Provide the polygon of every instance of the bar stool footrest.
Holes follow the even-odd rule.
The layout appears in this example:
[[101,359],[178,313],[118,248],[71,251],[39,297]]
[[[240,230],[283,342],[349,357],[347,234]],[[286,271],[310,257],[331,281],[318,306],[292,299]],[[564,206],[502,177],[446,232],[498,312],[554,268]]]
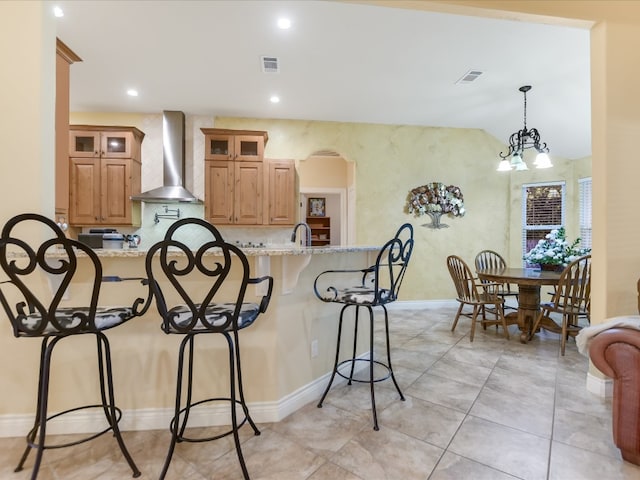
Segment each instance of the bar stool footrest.
[[[53,419],[64,415],[82,410],[99,408],[104,410],[113,408],[116,413],[115,423],[119,422],[122,416],[122,412],[119,408],[101,404],[94,405],[88,405],[77,407],[63,411],[47,417],[46,422],[48,422]],[[93,433],[87,437],[67,443],[52,445],[45,444],[42,448],[45,449],[54,449],[70,447],[84,443],[95,439],[113,430],[113,426],[111,425],[99,432]],[[27,435],[27,444],[32,448],[38,448],[38,445],[29,439],[31,438],[36,439],[39,426],[35,426]]]
[[[178,435],[177,442],[186,442],[195,443],[206,442],[216,440],[227,436],[234,433],[233,425],[230,430],[210,437],[202,438],[192,438],[182,435]],[[233,403],[232,399],[227,397],[216,397],[198,401],[190,405],[189,410],[190,410],[199,405],[207,403],[218,402],[224,402]],[[242,416],[242,420],[237,422],[237,428],[238,430],[247,422],[248,418],[243,411]],[[170,431],[173,431],[175,427],[176,417],[174,416],[170,423]],[[185,407],[179,411],[179,415],[184,414],[188,407]],[[237,399],[235,401],[236,405],[242,406],[242,402]],[[259,430],[256,435],[260,434]]]
[[[354,382],[365,383],[371,383],[370,378],[364,379],[360,379],[352,377],[353,376],[343,374],[340,370],[340,367],[357,362],[366,362],[367,364],[371,363],[369,359],[361,358],[357,358],[353,359],[349,359],[341,361],[338,365],[336,370],[336,374],[346,379]],[[378,377],[373,379],[374,383],[380,382],[386,380],[391,377],[392,373],[391,368],[386,364],[380,361],[374,360],[373,363],[378,365],[384,368],[387,372],[385,376]]]

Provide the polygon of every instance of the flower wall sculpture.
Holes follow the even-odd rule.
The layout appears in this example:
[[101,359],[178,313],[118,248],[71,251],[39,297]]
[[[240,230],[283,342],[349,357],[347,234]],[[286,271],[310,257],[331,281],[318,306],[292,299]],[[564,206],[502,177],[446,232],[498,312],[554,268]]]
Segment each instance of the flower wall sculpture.
[[466,212],[464,206],[464,202],[463,195],[459,187],[452,185],[447,186],[440,182],[433,182],[415,188],[410,191],[407,200],[407,212],[418,217],[428,214],[432,219],[432,224],[424,225],[433,228],[442,228],[448,226],[440,223],[440,215],[447,214],[454,216],[463,216]]
[[526,262],[530,264],[565,266],[572,261],[591,252],[591,248],[579,248],[580,238],[571,243],[567,242],[565,228],[561,227],[560,229],[553,230],[543,239],[539,240],[538,244],[523,257]]

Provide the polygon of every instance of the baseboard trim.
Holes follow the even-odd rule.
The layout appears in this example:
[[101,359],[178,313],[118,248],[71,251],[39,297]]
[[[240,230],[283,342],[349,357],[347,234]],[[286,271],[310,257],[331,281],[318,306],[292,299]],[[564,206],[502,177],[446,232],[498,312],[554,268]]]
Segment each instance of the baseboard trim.
[[589,372],[587,375],[586,387],[588,391],[602,398],[608,398],[612,397],[613,393],[613,380],[606,378],[601,378]]

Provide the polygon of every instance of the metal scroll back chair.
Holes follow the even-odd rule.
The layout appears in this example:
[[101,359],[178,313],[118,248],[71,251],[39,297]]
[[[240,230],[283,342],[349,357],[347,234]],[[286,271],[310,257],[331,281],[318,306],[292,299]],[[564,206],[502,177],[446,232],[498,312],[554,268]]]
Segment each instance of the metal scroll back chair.
[[[506,269],[506,262],[500,254],[492,250],[483,250],[476,255],[475,262],[476,271],[483,270],[487,270],[500,271]],[[518,289],[507,282],[498,285],[496,293],[505,300],[504,309],[512,309],[517,310],[517,306],[515,307],[508,305],[506,302],[508,298],[514,298],[517,302],[518,298]]]
[[[497,316],[496,320],[487,320],[481,317],[480,321],[485,329],[487,325],[502,325],[506,338],[509,339],[509,333],[503,311],[504,299],[498,295],[497,290],[500,285],[486,282],[480,282],[473,275],[467,264],[458,256],[452,255],[447,258],[447,266],[457,292],[457,300],[460,304],[455,317],[451,331],[455,330],[460,316],[465,316],[471,318],[470,342],[474,340],[475,326],[478,319],[478,315],[487,305],[495,309]],[[472,306],[472,313],[464,313],[462,309],[466,306]]]
[[[260,313],[266,312],[273,288],[273,277],[250,278],[250,266],[244,253],[236,246],[224,241],[218,230],[208,222],[195,218],[184,218],[171,225],[162,240],[149,249],[146,259],[146,270],[159,314],[162,318],[162,329],[165,333],[184,336],[179,348],[174,416],[170,423],[171,441],[160,478],[165,479],[177,442],[203,442],[215,440],[232,434],[244,479],[250,479],[240,445],[239,429],[248,421],[257,436],[260,432],[251,417],[244,397],[240,356],[239,331],[253,325]],[[230,383],[228,397],[213,397],[195,401],[193,389],[195,342],[203,334],[219,334],[225,338],[228,348],[228,362]],[[229,403],[232,428],[221,434],[204,438],[189,437],[186,431],[191,410],[200,405],[214,402]],[[248,286],[261,284],[265,282],[259,304],[245,301]],[[216,366],[220,363],[215,357],[207,360],[207,365]],[[196,238],[199,244],[193,252],[189,245]],[[187,365],[186,381],[183,386],[183,374],[186,359]],[[236,407],[240,407],[243,414],[239,422]],[[182,395],[186,390],[186,398],[183,404]],[[203,348],[200,353],[207,353]]]
[[[144,313],[149,304],[149,300],[136,299],[130,307],[98,307],[102,275],[101,263],[95,252],[83,244],[66,237],[63,231],[50,219],[37,214],[25,213],[12,218],[4,225],[0,239],[0,264],[8,280],[0,282],[0,302],[13,327],[14,336],[18,338],[41,338],[41,348],[36,413],[33,427],[26,437],[27,446],[15,471],[21,471],[32,449],[37,450],[31,478],[36,480],[45,449],[68,447],[89,441],[111,431],[135,478],[141,475],[126,447],[118,427],[122,412],[115,404],[110,345],[104,332]],[[100,397],[100,402],[92,405],[77,406],[51,415],[48,407],[52,356],[56,346],[64,339],[81,335],[93,336],[96,342]],[[47,425],[54,418],[89,409],[97,409],[104,413],[106,424],[103,429],[82,439],[62,444],[48,442]],[[42,280],[44,276],[48,277],[53,292],[49,292]],[[82,306],[68,306],[67,295]],[[31,239],[43,239],[41,244],[32,244]],[[148,294],[145,280],[140,290]],[[76,252],[82,252],[82,261]]]
[[[566,341],[569,335],[575,336],[582,327],[578,324],[578,317],[585,316],[589,321],[590,315],[590,292],[591,270],[591,255],[586,255],[573,261],[566,266],[562,272],[551,302],[543,304],[541,310],[536,319],[532,333],[541,327],[561,334],[560,345],[560,352],[563,357],[565,353]],[[562,316],[562,324],[559,330],[550,316],[553,312]]]
[[[373,418],[374,430],[379,430],[376,411],[374,383],[391,378],[400,396],[401,400],[405,400],[393,372],[390,351],[388,314],[386,305],[397,300],[399,292],[411,255],[414,243],[412,225],[407,223],[400,227],[393,238],[382,247],[377,256],[375,264],[367,268],[355,270],[329,270],[318,275],[314,283],[314,293],[322,301],[342,304],[339,321],[335,360],[330,380],[318,404],[321,407],[331,387],[336,374],[348,380],[349,386],[354,382],[369,383]],[[381,307],[384,312],[386,351],[386,363],[374,358],[374,307]],[[340,351],[344,314],[351,307],[355,307],[355,318],[353,340],[353,348],[350,358],[340,361]],[[369,339],[369,358],[357,358],[357,348],[359,313],[361,308],[368,309],[370,322]],[[369,366],[369,374],[367,379],[358,379],[355,375],[355,362],[367,362]],[[384,377],[374,378],[374,365],[380,365],[386,372]],[[353,287],[354,277],[360,279],[360,284]],[[348,366],[349,374],[341,370],[342,365]]]

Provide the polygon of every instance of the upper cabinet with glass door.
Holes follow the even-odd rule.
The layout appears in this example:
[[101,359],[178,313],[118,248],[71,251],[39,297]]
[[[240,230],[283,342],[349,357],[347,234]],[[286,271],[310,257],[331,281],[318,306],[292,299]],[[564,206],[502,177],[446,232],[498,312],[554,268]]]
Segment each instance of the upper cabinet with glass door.
[[130,127],[120,127],[123,129],[105,130],[103,126],[74,125],[70,127],[69,136],[69,156],[79,158],[134,158],[135,149],[133,147],[135,142],[134,135],[137,129]]
[[263,131],[236,130],[212,128],[203,128],[201,129],[205,136],[205,160],[240,161],[263,161],[264,157],[264,148],[268,138],[267,132]]

